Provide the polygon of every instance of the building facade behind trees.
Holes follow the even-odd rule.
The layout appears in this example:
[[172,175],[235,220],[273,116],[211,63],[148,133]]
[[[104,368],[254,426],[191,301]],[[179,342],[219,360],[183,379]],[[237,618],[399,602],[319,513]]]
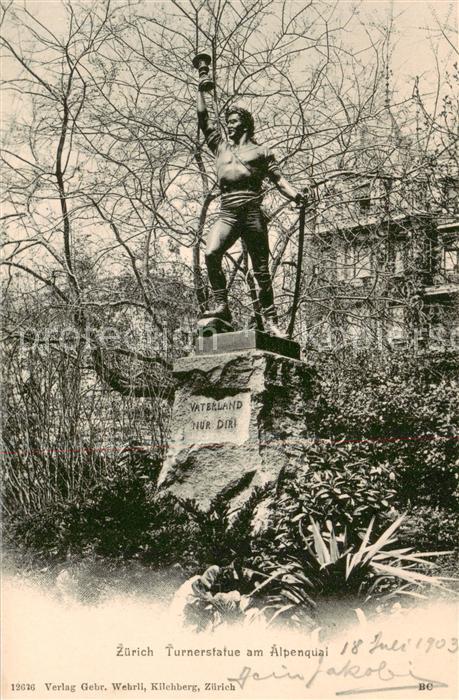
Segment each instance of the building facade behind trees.
[[459,203],[457,174],[445,173],[439,168],[428,176],[404,177],[395,170],[390,173],[344,172],[319,189],[319,200],[315,212],[310,218],[309,235],[307,239],[307,277],[300,331],[308,336],[307,343],[318,349],[373,346],[385,347],[404,346],[435,351],[452,351],[458,344],[459,256]]

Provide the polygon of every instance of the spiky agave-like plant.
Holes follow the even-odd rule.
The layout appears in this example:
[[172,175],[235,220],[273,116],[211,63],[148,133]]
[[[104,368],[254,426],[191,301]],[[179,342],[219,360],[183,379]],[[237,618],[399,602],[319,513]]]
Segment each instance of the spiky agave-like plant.
[[337,536],[331,523],[327,533],[321,532],[317,523],[311,519],[311,526],[313,541],[312,547],[300,526],[300,530],[305,546],[299,557],[290,557],[287,565],[291,574],[297,575],[304,585],[311,589],[315,598],[336,595],[357,596],[365,602],[374,597],[403,594],[423,596],[423,590],[434,588],[447,590],[445,583],[449,578],[425,573],[419,569],[434,569],[438,564],[428,560],[451,552],[431,552],[421,553],[413,552],[411,547],[405,548],[390,547],[397,542],[395,535],[406,516],[402,515],[398,518],[371,544],[370,540],[375,518],[370,522],[359,546],[349,544],[346,531],[341,537]]
[[427,573],[438,565],[429,559],[450,553],[446,552],[415,553],[411,548],[398,548],[393,546],[396,542],[395,535],[405,516],[401,515],[372,544],[370,541],[375,518],[370,521],[359,546],[350,543],[346,532],[340,536],[336,535],[333,524],[329,522],[327,531],[322,533],[318,524],[312,518],[310,528],[312,534],[306,535],[300,525],[300,534],[305,547],[294,555],[287,555],[282,563],[270,562],[264,567],[265,573],[275,574],[277,590],[274,595],[268,596],[265,601],[272,620],[277,619],[298,625],[305,615],[314,615],[320,619],[325,607],[333,604],[355,608],[376,602],[380,603],[403,594],[423,598],[428,589],[438,589],[451,592],[445,585],[449,578]]

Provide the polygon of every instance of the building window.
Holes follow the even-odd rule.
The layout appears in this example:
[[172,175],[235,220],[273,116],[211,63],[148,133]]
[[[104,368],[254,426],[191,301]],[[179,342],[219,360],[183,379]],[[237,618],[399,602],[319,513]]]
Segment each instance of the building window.
[[370,185],[366,184],[359,188],[358,197],[358,206],[360,214],[367,214],[370,210],[371,206]]
[[364,279],[372,276],[371,256],[370,251],[366,248],[359,248],[354,250],[354,279]]
[[320,262],[318,266],[318,270],[323,279],[328,280],[333,279],[334,271],[334,253],[330,245],[326,247],[323,247],[320,253]]
[[361,339],[362,329],[361,320],[351,315],[346,315],[345,336],[347,340],[350,344],[354,344]]
[[388,337],[388,341],[396,343],[405,340],[405,308],[400,305],[398,306],[394,306],[389,309]]
[[455,247],[445,248],[443,258],[443,271],[445,275],[452,274],[459,274],[459,249]]
[[348,245],[344,245],[337,251],[336,260],[336,276],[338,281],[346,281],[349,277],[351,272],[351,268],[350,251]]
[[459,182],[457,178],[451,177],[446,177],[442,183],[442,206],[450,211],[457,211],[459,197],[458,195],[459,187]]

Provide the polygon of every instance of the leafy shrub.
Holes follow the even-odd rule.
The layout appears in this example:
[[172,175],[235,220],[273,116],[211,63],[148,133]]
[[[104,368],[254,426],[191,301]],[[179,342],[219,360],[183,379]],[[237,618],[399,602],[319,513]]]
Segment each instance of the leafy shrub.
[[134,451],[129,457],[120,459],[106,479],[93,487],[84,499],[54,503],[39,511],[8,523],[8,542],[21,548],[25,559],[28,551],[31,560],[40,565],[84,559],[115,561],[122,565],[133,560],[156,569],[160,569],[180,564],[182,571],[190,574],[217,562],[224,566],[251,556],[252,543],[252,521],[255,509],[265,492],[260,488],[236,513],[232,512],[228,493],[217,497],[207,510],[200,509],[194,501],[178,499],[169,494],[155,494],[152,479],[152,464]]
[[459,529],[459,513],[456,511],[451,511],[444,509],[425,507],[420,507],[408,512],[400,530],[400,535],[408,546],[415,546],[427,551],[434,550],[457,550],[459,547],[458,535]]
[[8,540],[11,545],[19,545],[38,562],[63,562],[78,557],[82,558],[91,556],[123,561],[134,559],[159,567],[174,564],[181,559],[187,548],[190,526],[187,515],[171,496],[148,500],[144,499],[136,487],[121,493],[115,489],[112,495],[105,490],[82,502],[62,503],[51,505],[39,512],[8,523]]
[[321,373],[316,385],[316,414],[315,433],[317,437],[338,440],[355,441],[357,453],[366,454],[370,465],[379,465],[392,469],[397,496],[396,500],[402,509],[410,505],[428,506],[452,509],[456,506],[457,472],[457,436],[459,432],[459,394],[451,366],[446,367],[439,360],[417,357],[410,359],[394,353],[382,355],[361,354],[354,357],[349,356],[341,367],[336,361],[321,363]]
[[41,561],[65,561],[76,556],[84,557],[90,555],[123,560],[138,558],[148,561],[155,560],[161,565],[168,561],[168,551],[178,554],[183,551],[184,533],[189,526],[187,517],[171,497],[153,499],[152,485],[159,470],[160,462],[158,456],[131,447],[122,451],[118,459],[107,465],[103,476],[85,494],[67,501],[62,499],[44,506],[40,510],[15,518],[10,518],[7,527],[7,537],[10,543],[17,543]]
[[391,467],[372,458],[372,447],[345,443],[337,445],[320,442],[308,449],[303,468],[294,478],[285,482],[280,496],[274,503],[274,521],[280,546],[286,548],[291,545],[292,539],[291,531],[303,517],[312,517],[324,526],[326,521],[332,520],[341,532],[351,525],[351,532],[357,533],[366,528],[371,518],[376,518],[378,527],[386,522],[395,499],[396,493],[393,483],[394,476]]
[[256,587],[255,581],[259,583],[266,577],[246,569],[238,569],[233,566],[221,567],[217,565],[210,565],[203,574],[194,576],[184,583],[175,594],[171,608],[183,625],[192,628],[196,631],[210,631],[222,624],[230,624],[243,621],[246,609],[253,603],[250,592]]
[[[230,494],[222,493],[213,500],[208,509],[202,509],[192,500],[179,500],[180,504],[187,513],[194,527],[193,536],[193,546],[195,559],[198,567],[207,566],[218,563],[222,568],[234,562],[241,563],[251,558],[258,539],[254,534],[252,523],[257,506],[267,495],[270,490],[270,486],[261,488],[255,489],[249,499],[235,512],[231,508]],[[235,495],[234,490],[231,495]]]

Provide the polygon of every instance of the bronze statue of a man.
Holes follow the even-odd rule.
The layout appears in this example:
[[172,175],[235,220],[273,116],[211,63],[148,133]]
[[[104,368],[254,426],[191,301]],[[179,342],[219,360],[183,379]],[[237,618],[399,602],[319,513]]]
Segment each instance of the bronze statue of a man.
[[203,318],[216,317],[230,325],[231,316],[228,306],[226,282],[222,267],[223,256],[240,237],[245,241],[259,290],[259,300],[262,311],[265,331],[273,336],[285,337],[278,325],[271,278],[269,270],[269,251],[267,221],[261,207],[263,194],[262,185],[265,178],[269,179],[285,197],[299,204],[303,203],[304,195],[290,185],[280,171],[273,154],[267,147],[259,144],[254,140],[254,121],[250,112],[239,107],[230,107],[226,113],[227,138],[210,122],[204,96],[206,87],[202,79],[198,89],[197,103],[198,121],[208,146],[216,158],[216,172],[221,194],[221,207],[218,218],[211,230],[207,239],[206,264],[215,302],[215,309],[204,314]]

